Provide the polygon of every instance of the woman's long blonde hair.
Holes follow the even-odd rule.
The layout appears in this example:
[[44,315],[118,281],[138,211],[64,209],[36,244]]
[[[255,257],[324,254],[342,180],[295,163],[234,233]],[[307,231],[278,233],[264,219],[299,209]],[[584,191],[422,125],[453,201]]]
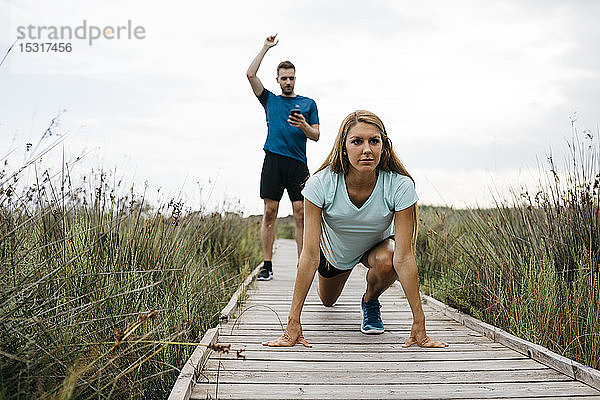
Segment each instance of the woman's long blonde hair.
[[[349,162],[346,151],[345,145],[349,130],[358,123],[366,123],[375,126],[381,134],[382,146],[382,155],[376,170],[391,171],[409,177],[414,182],[414,180],[393,150],[392,143],[387,134],[384,124],[378,116],[371,112],[364,110],[358,110],[351,113],[342,121],[332,149],[326,159],[316,172],[329,167],[335,173],[343,173],[345,176],[349,170]],[[412,250],[415,252],[418,229],[418,207],[416,203],[415,204],[413,215]]]

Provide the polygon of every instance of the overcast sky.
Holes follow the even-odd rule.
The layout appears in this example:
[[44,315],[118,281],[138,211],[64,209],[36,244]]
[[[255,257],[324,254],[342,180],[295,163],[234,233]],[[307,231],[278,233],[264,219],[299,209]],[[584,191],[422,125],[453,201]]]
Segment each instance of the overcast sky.
[[[248,214],[263,212],[258,192],[266,128],[264,111],[253,94],[244,73],[268,34],[278,33],[279,44],[268,52],[258,74],[266,88],[279,93],[275,69],[280,60],[289,59],[297,65],[296,93],[316,99],[321,123],[321,140],[307,143],[308,167],[314,172],[330,149],[342,119],[354,109],[368,109],[382,117],[399,156],[414,177],[422,204],[490,205],[492,188],[536,180],[538,159],[543,160],[550,149],[560,154],[570,133],[570,117],[576,111],[578,128],[595,130],[600,119],[600,52],[596,49],[600,34],[600,2],[592,0],[449,1],[240,1],[218,2],[178,1],[14,1],[0,0],[0,58],[16,39],[18,26],[80,26],[82,22],[101,27],[131,24],[144,27],[145,39],[96,40],[90,47],[87,40],[71,39],[71,53],[21,53],[19,45],[33,40],[19,40],[0,69],[0,153],[15,148],[11,161],[14,166],[23,159],[25,143],[36,141],[61,109],[59,132],[71,132],[64,144],[66,159],[89,150],[87,157],[75,168],[75,174],[89,174],[92,168],[116,169],[118,175],[141,189],[146,180],[152,193],[161,187],[166,196],[177,194],[181,188],[190,207],[231,203]],[[44,160],[54,168],[60,168],[60,150]],[[279,215],[292,211],[286,194]]]

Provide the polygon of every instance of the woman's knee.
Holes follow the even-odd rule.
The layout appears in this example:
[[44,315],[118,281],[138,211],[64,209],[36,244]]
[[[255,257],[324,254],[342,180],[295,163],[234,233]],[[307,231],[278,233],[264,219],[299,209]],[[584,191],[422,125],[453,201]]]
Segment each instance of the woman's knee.
[[386,272],[393,271],[393,252],[383,251],[375,255],[373,265],[370,267]]
[[349,275],[349,273],[340,275],[330,278],[324,278],[319,276],[318,294],[321,301],[324,306],[329,307],[333,306],[336,302],[341,294],[345,283]]
[[397,276],[396,272],[393,266],[393,253],[381,252],[375,256],[369,269],[369,276],[379,281],[384,282],[392,282],[396,280]]
[[320,289],[318,291],[319,297],[322,303],[325,307],[332,307],[338,299],[339,295],[337,296],[333,296],[330,294],[324,295]]
[[320,297],[321,301],[323,306],[328,307],[333,307],[336,301],[337,301],[337,297],[336,299]]

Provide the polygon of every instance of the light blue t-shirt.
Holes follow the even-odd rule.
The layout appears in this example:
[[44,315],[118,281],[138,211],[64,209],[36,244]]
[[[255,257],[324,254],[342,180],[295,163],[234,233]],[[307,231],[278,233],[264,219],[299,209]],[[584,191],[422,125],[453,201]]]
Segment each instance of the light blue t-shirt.
[[359,208],[351,202],[347,191],[344,174],[335,174],[328,167],[316,173],[308,179],[302,192],[305,198],[318,207],[322,209],[322,232],[320,245],[327,261],[338,269],[345,270],[353,268],[360,260],[363,254],[377,244],[393,234],[393,219],[395,211],[401,211],[411,206],[418,200],[413,181],[408,177],[394,172],[384,171],[379,171],[377,181],[372,193],[363,205]]
[[300,129],[289,124],[287,120],[292,109],[299,109],[309,125],[319,124],[318,110],[315,101],[307,97],[298,95],[294,97],[287,97],[280,95],[276,95],[266,89],[257,97],[265,110],[268,129],[267,137],[264,146],[264,150],[277,154],[293,158],[298,160],[306,164],[306,144],[307,138],[304,132]]

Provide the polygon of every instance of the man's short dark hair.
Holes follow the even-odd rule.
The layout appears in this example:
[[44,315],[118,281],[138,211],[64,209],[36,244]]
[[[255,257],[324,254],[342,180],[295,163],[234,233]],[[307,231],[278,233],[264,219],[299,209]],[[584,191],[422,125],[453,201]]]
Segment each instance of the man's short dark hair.
[[295,72],[295,67],[293,63],[287,60],[285,61],[280,62],[277,68],[277,74],[279,77],[279,70],[282,69],[294,69]]

